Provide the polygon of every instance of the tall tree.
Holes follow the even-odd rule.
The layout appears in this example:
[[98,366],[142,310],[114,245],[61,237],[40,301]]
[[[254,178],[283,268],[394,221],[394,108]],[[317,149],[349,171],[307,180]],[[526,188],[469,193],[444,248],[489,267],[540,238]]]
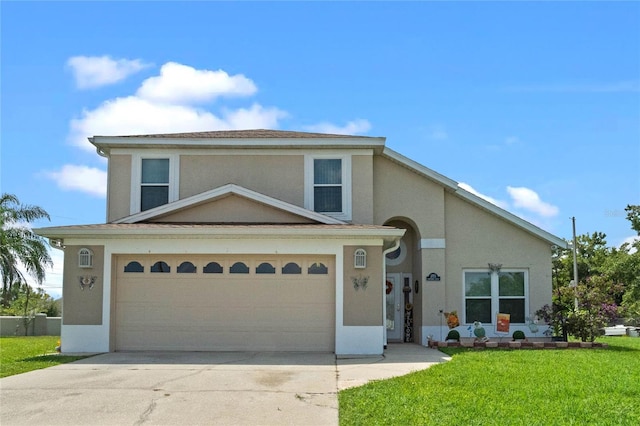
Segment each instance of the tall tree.
[[627,213],[627,218],[631,223],[632,229],[636,231],[640,237],[640,205],[628,205],[625,209]]
[[45,218],[50,219],[48,213],[43,209],[37,206],[25,205],[21,204],[15,195],[4,193],[0,198],[0,272],[2,280],[2,305],[7,306],[9,294],[14,283],[19,282],[26,282],[25,278],[19,267],[20,263],[27,272],[31,276],[39,283],[43,283],[46,268],[52,264],[45,240],[33,232],[29,225],[32,221]]

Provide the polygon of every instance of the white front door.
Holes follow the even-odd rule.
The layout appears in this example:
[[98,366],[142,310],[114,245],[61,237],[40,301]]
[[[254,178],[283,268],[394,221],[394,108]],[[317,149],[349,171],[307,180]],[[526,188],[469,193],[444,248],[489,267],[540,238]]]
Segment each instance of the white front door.
[[402,273],[387,273],[386,288],[386,317],[387,341],[402,341],[403,339],[404,308],[402,288]]

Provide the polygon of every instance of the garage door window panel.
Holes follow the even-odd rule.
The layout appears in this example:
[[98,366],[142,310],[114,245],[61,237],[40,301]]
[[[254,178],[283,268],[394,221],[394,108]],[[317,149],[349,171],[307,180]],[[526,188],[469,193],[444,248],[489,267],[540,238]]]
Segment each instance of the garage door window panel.
[[267,262],[263,262],[257,267],[256,268],[256,274],[273,274],[277,273],[275,268],[272,264]]
[[307,272],[311,275],[324,275],[328,274],[328,269],[326,265],[322,263],[317,262],[310,265]]
[[241,262],[236,262],[231,266],[230,271],[231,274],[248,274],[249,272],[249,268],[245,263]]
[[282,269],[282,274],[299,274],[303,273],[301,268],[297,263],[293,262],[288,262]]
[[166,262],[162,261],[157,261],[151,268],[151,272],[154,273],[170,273],[171,268],[170,267]]
[[124,268],[124,272],[127,273],[142,273],[144,272],[144,268],[139,262],[135,261],[130,261]]
[[209,262],[203,269],[203,273],[210,274],[222,274],[223,272],[223,267],[217,262]]
[[177,269],[177,273],[196,273],[197,271],[197,267],[192,263],[187,261],[180,264]]

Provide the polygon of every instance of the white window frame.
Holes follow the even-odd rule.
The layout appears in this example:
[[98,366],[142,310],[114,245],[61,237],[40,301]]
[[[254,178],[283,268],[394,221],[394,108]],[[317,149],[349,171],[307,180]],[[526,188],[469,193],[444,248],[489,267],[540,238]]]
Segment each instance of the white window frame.
[[130,209],[130,214],[135,214],[141,212],[141,198],[142,176],[142,159],[169,159],[169,169],[168,202],[169,203],[179,200],[179,155],[165,152],[153,152],[151,153],[144,153],[132,154],[132,161]]
[[367,254],[366,250],[365,250],[361,248],[355,250],[354,255],[354,268],[359,269],[365,269],[367,265]]
[[[464,317],[464,324],[472,324],[466,317],[466,302],[467,298],[465,294],[465,273],[472,272],[489,273],[491,277],[491,322],[488,324],[495,325],[499,311],[499,299],[520,299],[524,298],[525,323],[519,323],[511,322],[511,324],[526,324],[526,318],[529,312],[529,271],[525,268],[502,268],[498,271],[492,271],[488,269],[478,269],[463,269],[462,274],[462,310]],[[513,272],[524,273],[524,296],[499,296],[499,272],[509,273]],[[468,299],[485,299],[489,297],[471,297]]]
[[84,247],[78,250],[78,267],[81,268],[92,268],[93,266],[93,251],[85,247]]
[[337,159],[341,160],[342,184],[342,212],[316,212],[339,220],[350,221],[352,218],[352,169],[351,155],[337,154],[320,154],[318,155],[305,155],[305,180],[304,203],[305,208],[314,212],[314,160],[319,159]]

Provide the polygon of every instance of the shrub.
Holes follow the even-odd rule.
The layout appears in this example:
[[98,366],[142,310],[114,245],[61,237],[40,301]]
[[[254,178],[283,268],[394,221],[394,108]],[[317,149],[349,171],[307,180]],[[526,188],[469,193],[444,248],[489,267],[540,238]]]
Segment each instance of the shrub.
[[517,340],[524,340],[526,337],[523,331],[519,330],[515,330],[512,336],[512,337],[514,341]]
[[446,338],[446,340],[455,340],[459,342],[460,340],[460,335],[458,331],[456,330],[450,330],[447,335]]

